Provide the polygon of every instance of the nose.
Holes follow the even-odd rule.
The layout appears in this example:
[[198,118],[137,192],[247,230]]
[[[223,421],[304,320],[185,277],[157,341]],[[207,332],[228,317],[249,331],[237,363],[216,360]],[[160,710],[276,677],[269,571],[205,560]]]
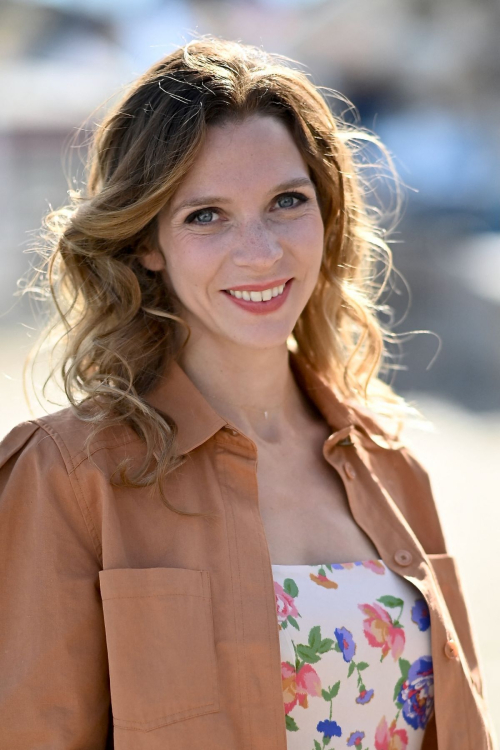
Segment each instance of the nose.
[[236,265],[263,271],[270,269],[283,257],[283,248],[278,238],[272,230],[265,226],[262,221],[252,221],[243,225],[236,241],[237,245],[233,254],[233,259]]

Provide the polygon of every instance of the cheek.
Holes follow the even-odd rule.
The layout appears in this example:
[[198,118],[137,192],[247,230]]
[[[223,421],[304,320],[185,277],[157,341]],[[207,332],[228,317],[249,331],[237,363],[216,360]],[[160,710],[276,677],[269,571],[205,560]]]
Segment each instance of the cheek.
[[191,242],[176,243],[166,257],[166,270],[173,286],[182,301],[186,301],[199,293],[208,286],[216,273],[218,262],[217,258],[206,242],[195,241]]
[[321,216],[310,215],[290,228],[290,233],[289,238],[302,262],[314,268],[320,264],[323,253],[324,239],[324,228]]

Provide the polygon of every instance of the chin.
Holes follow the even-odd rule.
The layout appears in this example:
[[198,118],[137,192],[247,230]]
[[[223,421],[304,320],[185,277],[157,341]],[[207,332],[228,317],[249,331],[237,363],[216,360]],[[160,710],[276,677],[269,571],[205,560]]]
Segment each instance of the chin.
[[279,334],[275,332],[267,335],[241,336],[233,336],[229,337],[228,342],[244,348],[250,349],[254,351],[276,349],[286,347],[287,341],[292,331],[287,328],[286,330]]

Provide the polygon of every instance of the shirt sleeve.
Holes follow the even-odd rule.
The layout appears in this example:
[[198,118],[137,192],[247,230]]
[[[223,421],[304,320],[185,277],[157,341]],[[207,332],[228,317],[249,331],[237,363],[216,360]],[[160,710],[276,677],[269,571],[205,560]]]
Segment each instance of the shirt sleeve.
[[22,750],[104,750],[108,738],[110,701],[108,668],[102,606],[99,590],[99,554],[78,496],[59,447],[51,436],[35,423],[27,422],[16,427],[0,444],[0,747]]

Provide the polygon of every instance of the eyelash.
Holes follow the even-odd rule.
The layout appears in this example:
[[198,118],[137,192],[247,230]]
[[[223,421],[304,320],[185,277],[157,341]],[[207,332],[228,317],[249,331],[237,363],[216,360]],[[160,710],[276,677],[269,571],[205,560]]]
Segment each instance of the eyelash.
[[[284,197],[293,197],[298,199],[299,203],[282,210],[289,210],[297,207],[309,201],[309,198],[303,194],[298,192],[287,192],[281,194],[277,196],[275,202]],[[206,212],[218,213],[218,209],[210,207],[206,207],[196,211],[191,214],[186,218],[185,223],[197,223],[193,220],[195,220],[199,214]],[[209,225],[214,222],[202,222],[199,226],[205,225]]]

